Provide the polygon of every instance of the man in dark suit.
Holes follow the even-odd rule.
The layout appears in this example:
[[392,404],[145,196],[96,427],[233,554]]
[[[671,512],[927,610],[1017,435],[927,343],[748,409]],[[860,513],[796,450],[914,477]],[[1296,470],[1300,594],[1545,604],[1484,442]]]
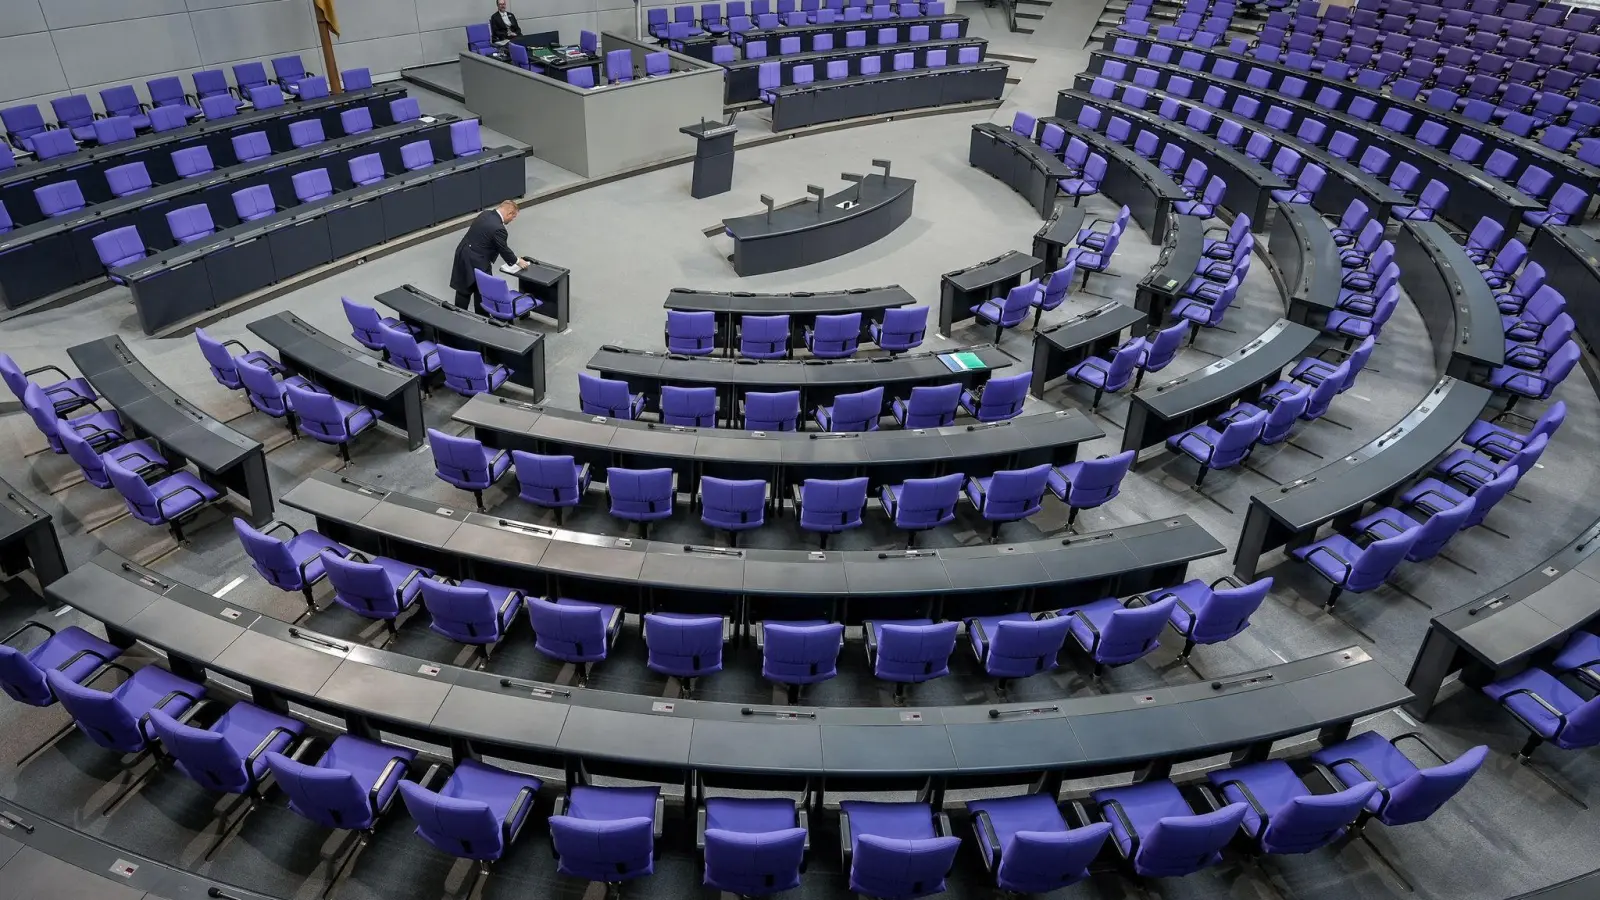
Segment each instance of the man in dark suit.
[[490,21],[493,43],[502,44],[513,38],[522,36],[518,22],[517,17],[507,9],[507,0],[497,0],[497,10],[491,17]]
[[527,267],[531,262],[525,258],[519,259],[508,246],[507,226],[517,217],[519,210],[515,203],[509,200],[479,214],[474,220],[455,251],[450,283],[455,292],[454,302],[458,308],[467,309],[470,299],[475,310],[482,313],[482,303],[478,293],[474,269],[493,274],[493,261],[497,257],[507,265],[513,265],[519,270]]

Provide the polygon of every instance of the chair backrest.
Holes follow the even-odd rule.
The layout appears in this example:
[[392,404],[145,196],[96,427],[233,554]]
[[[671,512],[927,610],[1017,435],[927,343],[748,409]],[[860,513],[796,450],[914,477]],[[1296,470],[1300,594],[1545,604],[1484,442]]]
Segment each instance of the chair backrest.
[[168,212],[165,217],[174,240],[180,244],[190,243],[212,235],[216,230],[208,207],[204,204],[197,204]]
[[800,526],[809,530],[834,531],[861,525],[867,496],[868,480],[864,477],[836,480],[806,478],[802,485]]
[[949,672],[948,663],[957,639],[958,623],[954,621],[922,625],[918,624],[884,623],[878,626],[878,649],[875,664],[876,677],[896,681],[919,682],[943,676]]
[[542,598],[529,597],[526,602],[531,623],[535,633],[537,649],[548,656],[571,662],[592,662],[605,658],[607,650],[607,622],[605,610],[598,606],[578,603],[558,603]]
[[351,772],[336,768],[305,765],[276,752],[268,752],[261,757],[273,774],[278,785],[288,796],[292,808],[301,815],[327,828],[360,830],[369,827],[374,821],[375,811],[369,798],[368,787],[362,786]]
[[302,204],[316,202],[332,196],[333,188],[327,168],[318,168],[294,174],[291,179],[296,196]]
[[[69,129],[53,129],[38,133],[30,139],[36,157],[41,160],[57,158],[77,152],[78,146]],[[183,119],[180,112],[179,119]]]
[[341,304],[348,322],[351,326],[356,340],[369,348],[378,349],[382,347],[384,336],[380,317],[376,310],[372,307],[357,303],[347,296],[341,296]]
[[438,355],[446,386],[458,393],[468,396],[490,391],[492,387],[489,370],[481,354],[474,350],[464,350],[438,345],[435,351]]
[[854,313],[817,316],[811,332],[811,349],[814,354],[821,357],[834,357],[852,355],[858,344],[861,328],[861,313]]
[[123,115],[118,115],[96,120],[93,124],[96,141],[101,146],[133,140],[135,136],[135,130],[133,121],[130,117]]
[[704,835],[705,884],[721,891],[739,896],[762,896],[799,887],[800,869],[807,841],[806,829],[795,828],[759,833],[750,833],[708,828]]
[[33,192],[38,206],[42,214],[47,217],[58,217],[72,214],[85,208],[85,199],[76,180],[66,180],[37,188]]
[[625,381],[605,378],[584,372],[578,374],[580,393],[580,410],[586,413],[628,420],[632,418],[632,396]]
[[351,429],[332,394],[302,388],[294,384],[284,384],[285,394],[295,414],[301,430],[317,439],[327,442],[343,442],[349,440],[352,435]]
[[1220,851],[1238,830],[1249,808],[1245,803],[1234,803],[1213,812],[1199,815],[1162,817],[1142,838],[1135,854],[1135,867],[1139,874],[1154,877],[1179,876],[1190,874],[1214,863]]
[[149,725],[161,742],[162,750],[173,758],[184,773],[209,790],[228,793],[244,793],[250,789],[252,781],[240,752],[232,746],[222,732],[198,728],[179,722],[161,709],[152,709],[148,715]]
[[1088,874],[1088,868],[1100,851],[1112,826],[1101,821],[1084,827],[1061,831],[1038,829],[1021,830],[1010,835],[1002,846],[999,865],[995,873],[998,886],[1007,891],[1044,894],[1081,880]]
[[101,489],[111,488],[112,484],[104,467],[100,453],[73,428],[57,428],[56,434],[67,455],[80,467],[86,481]]
[[396,328],[380,321],[378,325],[379,332],[391,363],[408,371],[421,375],[428,375],[429,365],[415,334],[406,328]]
[[906,405],[903,425],[908,428],[942,427],[953,423],[962,388],[958,382],[945,385],[928,385],[913,387]]
[[146,247],[135,225],[127,225],[95,236],[91,241],[101,262],[108,270],[133,263],[146,258]]
[[233,136],[231,140],[236,159],[241,163],[255,161],[272,155],[272,149],[265,132],[256,131]]
[[[132,712],[120,701],[116,692],[107,692],[84,686],[66,677],[60,670],[51,669],[45,676],[50,690],[76,723],[78,729],[100,747],[116,752],[127,753],[137,752],[145,748],[147,740]],[[150,698],[151,705],[160,698]]]
[[270,370],[263,366],[240,357],[233,360],[239,382],[247,392],[247,397],[252,406],[275,417],[283,417],[288,411],[282,383],[276,380]]
[[172,153],[171,157],[174,168],[180,178],[189,178],[207,174],[213,171],[215,167],[208,148],[200,146],[181,149]]
[[421,582],[422,599],[429,614],[432,629],[461,642],[482,644],[498,640],[502,633],[501,622],[495,602],[487,590],[477,587],[449,584],[431,578]]
[[991,377],[984,385],[976,417],[982,422],[989,422],[1012,418],[1021,412],[1031,378],[1031,373],[1023,372],[1015,375]]
[[989,639],[984,668],[990,675],[998,677],[1024,677],[1054,668],[1071,621],[1070,617],[1059,616],[1053,618],[1029,620],[1007,620],[997,623]]
[[1405,557],[1422,532],[1420,526],[1415,526],[1398,535],[1370,543],[1357,559],[1352,561],[1343,587],[1354,592],[1370,590],[1381,585]]
[[946,877],[953,865],[962,840],[953,836],[918,839],[899,839],[862,834],[856,837],[849,881],[851,891],[869,896],[887,898],[918,897],[944,892]]
[[1431,516],[1419,527],[1417,537],[1407,555],[1408,560],[1416,562],[1425,561],[1439,554],[1472,515],[1476,502],[1475,497],[1468,497],[1464,502]]
[[714,527],[747,528],[753,523],[762,523],[769,488],[767,482],[759,479],[725,479],[706,476],[701,479],[701,508],[704,521]]
[[611,513],[625,518],[646,518],[660,513],[664,509],[670,512],[673,502],[673,474],[671,468],[631,469],[612,467],[607,470],[607,481]]
[[717,389],[713,387],[678,387],[669,385],[661,388],[660,407],[662,420],[665,424],[708,428],[715,427],[717,415]]
[[533,454],[513,449],[511,455],[521,496],[533,502],[550,505],[574,503],[580,488],[578,470],[573,457],[567,456]]
[[1484,763],[1488,755],[1488,746],[1478,745],[1466,751],[1452,761],[1430,768],[1420,769],[1401,782],[1388,786],[1387,797],[1376,816],[1387,825],[1396,826],[1426,820],[1461,790]]
[[292,146],[298,149],[322,143],[327,139],[320,119],[307,119],[300,121],[294,122],[289,125],[289,135]]
[[429,428],[427,433],[438,476],[448,482],[464,489],[480,489],[488,487],[494,480],[483,444],[474,438],[463,436],[455,436]]
[[391,117],[396,124],[418,120],[421,116],[420,104],[415,97],[403,97],[390,102]]
[[862,431],[871,430],[883,413],[883,386],[877,386],[863,391],[835,396],[833,401],[831,431]]
[[1323,847],[1341,837],[1362,811],[1365,805],[1380,786],[1368,780],[1336,793],[1320,795],[1308,794],[1294,798],[1278,809],[1269,811],[1266,827],[1259,836],[1262,848],[1268,853],[1303,853]]
[[751,392],[744,395],[743,421],[746,428],[753,431],[796,431],[800,407],[800,391],[781,392]]
[[795,624],[769,621],[763,624],[764,644],[762,670],[763,678],[785,684],[808,684],[828,679],[837,674],[837,659],[842,647],[843,624],[835,622],[816,624]]
[[322,552],[321,557],[324,570],[340,601],[371,616],[391,619],[397,617],[402,610],[396,594],[396,585],[382,566],[329,552]]
[[1261,606],[1272,587],[1274,580],[1270,575],[1240,587],[1226,587],[1212,591],[1194,612],[1194,621],[1190,636],[1197,643],[1214,643],[1229,639],[1247,629],[1250,616]]
[[476,859],[497,859],[504,853],[506,833],[488,803],[478,800],[449,797],[429,790],[414,782],[400,781],[399,791],[410,815],[417,823],[417,833],[438,849],[458,857]]
[[366,67],[359,67],[341,71],[341,80],[344,91],[348,92],[371,89],[373,85],[370,69]]
[[1100,639],[1093,649],[1093,655],[1097,662],[1110,665],[1117,665],[1138,659],[1158,647],[1158,636],[1169,620],[1177,602],[1174,598],[1167,598],[1142,607],[1126,607],[1115,611],[1101,631]]
[[257,572],[272,585],[284,590],[301,590],[304,585],[302,573],[298,562],[292,556],[285,542],[271,535],[258,531],[243,519],[235,517],[232,522],[241,544]]
[[984,493],[983,516],[987,519],[1011,519],[1029,516],[1040,510],[1048,479],[1053,467],[1047,463],[1026,469],[997,471],[991,477],[988,489]]
[[649,613],[644,616],[646,642],[648,651],[647,666],[654,671],[669,675],[688,678],[722,669],[724,619],[719,616],[669,616]]
[[272,215],[277,212],[277,206],[269,184],[258,184],[236,192],[231,197],[236,214],[242,222],[255,221]]
[[892,351],[907,350],[920,345],[924,339],[926,332],[926,325],[930,308],[922,305],[893,308],[886,310],[878,332],[878,344],[881,349]]
[[406,144],[401,147],[400,154],[403,168],[407,171],[414,171],[434,165],[435,159],[431,142],[424,140]]
[[964,478],[959,472],[939,477],[908,479],[902,484],[895,511],[895,524],[902,528],[923,528],[934,527],[950,519],[958,502]]
[[572,877],[604,883],[612,883],[645,875],[653,871],[653,822],[650,818],[640,817],[598,821],[564,816],[550,816],[549,825],[558,860],[558,872]]

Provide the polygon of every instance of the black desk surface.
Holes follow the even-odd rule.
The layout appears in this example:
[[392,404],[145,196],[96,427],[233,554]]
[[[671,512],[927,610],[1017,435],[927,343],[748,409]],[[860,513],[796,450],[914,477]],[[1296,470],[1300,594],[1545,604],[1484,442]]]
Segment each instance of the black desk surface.
[[390,177],[376,183],[337,193],[320,201],[299,205],[264,218],[219,231],[207,238],[174,247],[115,270],[119,276],[129,281],[139,281],[180,265],[200,259],[219,250],[322,215],[329,209],[376,198],[388,193],[405,189],[452,173],[488,164],[501,159],[524,156],[524,151],[515,148],[503,147],[490,149],[471,156],[441,161],[432,166]]
[[[881,384],[888,388],[898,383],[961,379],[967,373],[978,375],[1011,365],[1016,361],[992,345],[984,344],[965,348],[881,357],[843,359],[755,360],[707,356],[689,357],[653,351],[627,350],[604,345],[587,362],[587,367],[611,377],[694,385],[727,385],[755,391],[784,386],[827,388],[859,385],[862,389]],[[975,353],[984,364],[984,368],[953,372],[939,357],[942,353]]]
[[[1022,704],[995,707],[1020,714],[990,718],[988,704],[908,710],[893,708],[805,708],[806,718],[747,714],[736,704],[652,697],[542,684],[447,666],[430,676],[419,671],[430,661],[350,645],[306,631],[291,636],[285,623],[227,606],[225,601],[127,563],[109,552],[49,587],[50,596],[153,646],[275,695],[312,696],[311,704],[349,719],[396,723],[413,732],[466,740],[480,751],[491,748],[514,756],[553,754],[663,768],[830,777],[977,776],[1139,764],[1161,758],[1192,759],[1341,725],[1405,702],[1411,695],[1360,648],[1350,648],[1218,680],[1142,692],[1062,699],[1053,711],[1028,713]],[[247,640],[260,647],[282,647],[286,656],[234,650]]]
[[1467,429],[1486,408],[1492,395],[1488,389],[1447,377],[1440,380],[1419,405],[1378,438],[1342,458],[1281,487],[1257,493],[1251,503],[1263,504],[1278,522],[1299,533],[1348,512],[1403,485],[1453,447]]
[[1235,352],[1204,367],[1157,385],[1145,387],[1135,395],[1141,403],[1163,418],[1171,419],[1231,397],[1237,397],[1250,386],[1257,384],[1301,358],[1316,339],[1320,332],[1307,326],[1280,319]]
[[734,241],[761,239],[791,234],[866,215],[892,203],[914,188],[915,180],[870,174],[860,184],[859,203],[848,209],[840,209],[838,203],[857,198],[857,188],[851,187],[823,199],[820,214],[816,201],[809,197],[802,202],[774,210],[769,214],[765,212],[744,216],[723,219],[723,224]]
[[1423,316],[1436,345],[1442,349],[1447,347],[1455,357],[1464,358],[1486,368],[1498,367],[1504,363],[1504,334],[1495,297],[1460,243],[1438,221],[1408,221],[1400,223],[1400,232],[1395,239],[1396,262],[1400,264],[1402,286],[1414,297],[1413,278],[1421,274],[1411,254],[1407,252],[1409,243],[1429,258],[1450,294],[1445,298],[1432,297],[1454,308],[1454,335],[1437,332],[1437,317]]
[[1576,298],[1589,298],[1600,296],[1600,242],[1577,226],[1553,226],[1545,225],[1536,230],[1531,244],[1528,259],[1543,266],[1547,273],[1546,283],[1556,288],[1569,300],[1568,312],[1572,315],[1577,332],[1590,347],[1600,347],[1600,305],[1588,300],[1573,302]]
[[543,335],[457,308],[452,302],[432,297],[411,285],[407,284],[374,296],[376,300],[407,319],[424,324],[443,334],[456,336],[474,344],[517,355],[525,355],[543,339]]
[[221,473],[251,453],[263,449],[260,443],[226,426],[184,400],[158,379],[136,358],[119,337],[110,336],[69,348],[67,352],[73,363],[100,395],[126,419],[161,445],[192,461],[202,470]]
[[1305,204],[1275,203],[1276,210],[1267,248],[1285,282],[1282,286],[1286,297],[1292,302],[1298,301],[1321,310],[1330,311],[1335,308],[1341,288],[1342,276],[1339,251],[1327,222]]
[[1072,177],[1072,172],[1061,158],[1046,150],[1030,138],[1018,134],[1007,126],[991,123],[980,123],[973,126],[973,130],[984,134],[1025,156],[1035,168],[1044,172],[1047,176],[1058,180]]
[[1124,330],[1146,320],[1146,314],[1132,306],[1112,301],[1038,332],[1034,340],[1044,341],[1060,349],[1065,350],[1082,347],[1107,336],[1118,334]]
[[406,90],[399,82],[376,86],[363,91],[349,92],[309,101],[294,101],[264,110],[248,110],[231,117],[215,120],[206,120],[174,130],[145,134],[131,141],[83,149],[77,152],[32,165],[22,166],[0,175],[0,186],[45,174],[64,171],[170,143],[175,147],[181,142],[219,131],[240,129],[279,118],[314,112],[329,106],[350,104],[361,100],[396,99],[405,96]]
[[1185,515],[1097,533],[1023,543],[912,551],[820,551],[708,548],[668,542],[601,536],[506,520],[376,488],[318,470],[282,498],[282,503],[355,533],[364,532],[382,540],[391,553],[405,555],[404,544],[513,569],[522,576],[571,575],[619,586],[753,596],[824,599],[829,594],[888,598],[925,597],[929,594],[984,594],[1007,588],[1045,587],[1182,564],[1224,552],[1222,545]]
[[158,185],[141,193],[88,206],[75,215],[45,219],[0,236],[0,254],[47,236],[88,226],[100,221],[131,212],[144,206],[171,203],[176,209],[188,197],[217,186],[277,169],[299,164],[319,157],[402,137],[438,126],[444,128],[457,118],[452,115],[443,115],[435,123],[409,122],[333,139],[320,144],[270,156],[264,159],[215,170],[207,175]]
[[874,311],[915,304],[917,300],[899,285],[837,291],[801,292],[770,294],[736,291],[708,291],[685,288],[673,288],[663,304],[665,309],[685,311],[709,311],[739,315],[816,315]]
[[313,382],[324,378],[352,388],[368,396],[389,399],[401,393],[418,376],[368,355],[357,348],[319,330],[292,313],[284,312],[248,324],[248,329],[268,344],[304,363],[311,371]]
[[47,525],[53,520],[49,513],[34,503],[19,489],[0,479],[0,494],[4,495],[0,502],[0,545],[8,544],[29,530],[41,524]]
[[1016,251],[1011,251],[1001,256],[968,268],[945,273],[941,278],[963,292],[979,291],[991,285],[1027,274],[1040,260],[1027,254]]
[[1075,410],[1026,415],[995,423],[923,429],[884,429],[874,432],[760,432],[663,426],[650,422],[616,420],[480,394],[456,411],[453,420],[484,429],[571,446],[624,454],[697,461],[703,463],[742,463],[776,465],[849,465],[954,462],[973,457],[1005,456],[1037,448],[1081,443],[1104,436],[1103,430],[1090,418]]
[[1169,219],[1169,226],[1162,250],[1155,265],[1140,282],[1141,286],[1175,299],[1203,262],[1204,243],[1207,226],[1199,216],[1175,215]]
[[[832,49],[780,55],[773,53],[775,47],[769,47],[769,56],[750,59],[740,58],[720,65],[732,72],[742,70],[758,70],[763,63],[778,61],[788,66],[862,55],[892,55],[899,52],[910,52],[943,49],[950,50],[949,59],[954,60],[956,49],[974,46],[986,49],[988,42],[987,38],[970,36],[951,39],[938,39],[915,42],[906,41],[890,44],[872,44],[856,47],[837,46]],[[817,73],[821,81],[822,70],[819,66]],[[850,23],[866,26],[876,23]],[[923,20],[917,19],[909,23],[914,24]],[[886,22],[881,27],[890,27]]]

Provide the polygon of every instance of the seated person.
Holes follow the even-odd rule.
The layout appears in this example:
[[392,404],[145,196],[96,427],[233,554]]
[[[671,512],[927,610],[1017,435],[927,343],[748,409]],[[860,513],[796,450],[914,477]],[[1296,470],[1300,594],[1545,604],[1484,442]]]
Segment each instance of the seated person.
[[507,9],[507,0],[497,0],[497,9],[490,19],[492,44],[502,45],[517,37],[521,37],[522,33],[516,16]]

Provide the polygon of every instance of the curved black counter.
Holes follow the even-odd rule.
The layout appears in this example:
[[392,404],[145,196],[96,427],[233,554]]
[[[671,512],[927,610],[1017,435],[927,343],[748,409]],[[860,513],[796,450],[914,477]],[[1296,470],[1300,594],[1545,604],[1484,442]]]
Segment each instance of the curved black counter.
[[1002,181],[1025,198],[1039,213],[1042,218],[1050,218],[1060,192],[1059,182],[1072,174],[1063,161],[1027,137],[1019,135],[1007,127],[990,123],[980,123],[973,126],[969,150],[969,163]]
[[898,284],[836,291],[801,291],[786,293],[762,293],[738,291],[711,291],[688,288],[672,288],[663,305],[665,309],[683,311],[710,311],[716,313],[718,346],[731,354],[737,345],[736,330],[737,320],[746,315],[790,315],[791,347],[803,347],[803,330],[816,316],[855,313],[862,314],[861,340],[870,343],[868,326],[888,309],[917,303],[916,299]]
[[1394,238],[1395,260],[1400,269],[1400,283],[1422,316],[1434,344],[1436,371],[1459,379],[1480,376],[1504,363],[1505,343],[1500,314],[1494,295],[1459,242],[1439,222],[1402,221]]
[[1305,205],[1279,202],[1268,234],[1267,251],[1281,282],[1279,286],[1287,301],[1287,316],[1290,321],[1319,327],[1336,306],[1341,287],[1342,272],[1339,253],[1327,221],[1308,210]]
[[823,198],[819,204],[811,198],[773,211],[722,220],[727,232],[734,242],[733,267],[742,276],[774,272],[809,265],[849,253],[885,237],[910,217],[912,211],[915,180],[871,174],[856,186]]

